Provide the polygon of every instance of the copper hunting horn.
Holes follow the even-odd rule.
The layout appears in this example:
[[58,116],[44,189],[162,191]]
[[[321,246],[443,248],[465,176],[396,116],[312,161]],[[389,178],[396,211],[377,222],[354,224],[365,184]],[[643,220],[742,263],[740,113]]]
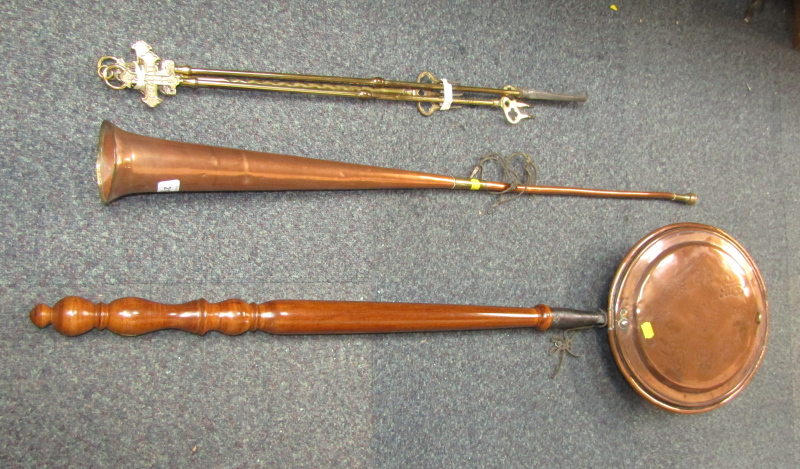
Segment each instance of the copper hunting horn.
[[498,107],[502,109],[508,122],[515,124],[531,116],[522,111],[530,105],[524,101],[539,101],[586,102],[586,95],[558,94],[506,85],[502,89],[466,86],[443,79],[439,79],[427,71],[420,73],[416,82],[393,81],[378,77],[362,78],[293,74],[269,72],[209,69],[185,66],[176,66],[172,60],[163,60],[155,54],[147,43],[139,41],[131,46],[136,54],[135,62],[126,62],[123,58],[108,56],[100,58],[97,64],[97,73],[107,86],[113,89],[134,88],[143,94],[142,101],[152,108],[163,102],[158,94],[175,95],[178,86],[283,92],[358,98],[364,100],[374,99],[415,102],[420,113],[428,117],[438,110],[447,110],[465,105]]
[[100,197],[104,204],[128,194],[163,192],[325,190],[384,189],[460,189],[501,192],[512,188],[511,192],[545,195],[621,198],[662,199],[694,205],[697,195],[662,192],[640,192],[544,186],[531,186],[519,185],[513,188],[507,183],[480,180],[308,158],[225,148],[157,139],[127,132],[106,121],[101,125],[96,168]]
[[754,375],[764,355],[768,333],[768,306],[765,285],[753,260],[740,244],[721,230],[708,226],[688,223],[666,226],[641,239],[625,256],[612,283],[607,314],[572,310],[539,305],[532,308],[400,303],[276,300],[258,304],[233,299],[214,304],[202,299],[178,305],[161,304],[137,298],[123,298],[104,304],[67,296],[51,307],[39,303],[29,315],[39,328],[52,324],[60,334],[75,336],[97,328],[125,335],[137,335],[163,329],[180,329],[200,335],[213,330],[232,335],[258,330],[274,334],[339,334],[466,330],[528,327],[538,329],[607,326],[612,352],[622,373],[639,394],[663,408],[680,413],[697,413],[714,409],[738,395]]

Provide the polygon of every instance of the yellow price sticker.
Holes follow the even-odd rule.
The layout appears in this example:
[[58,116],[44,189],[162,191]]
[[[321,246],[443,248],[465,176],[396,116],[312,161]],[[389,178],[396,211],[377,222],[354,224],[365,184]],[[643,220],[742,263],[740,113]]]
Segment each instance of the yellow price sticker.
[[650,339],[654,337],[654,333],[652,325],[650,322],[643,322],[640,327],[642,332],[645,339]]

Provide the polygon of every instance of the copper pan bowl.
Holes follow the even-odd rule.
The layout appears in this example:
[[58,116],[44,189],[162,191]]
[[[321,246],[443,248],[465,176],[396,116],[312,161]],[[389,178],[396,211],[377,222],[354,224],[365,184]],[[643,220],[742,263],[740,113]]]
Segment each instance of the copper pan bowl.
[[751,257],[740,244],[720,229],[700,224],[683,223],[663,227],[646,236],[630,250],[618,268],[610,293],[608,320],[608,331],[612,352],[623,375],[640,394],[658,406],[680,413],[699,413],[719,407],[740,393],[752,378],[763,359],[767,343],[769,318],[766,288],[760,273]]

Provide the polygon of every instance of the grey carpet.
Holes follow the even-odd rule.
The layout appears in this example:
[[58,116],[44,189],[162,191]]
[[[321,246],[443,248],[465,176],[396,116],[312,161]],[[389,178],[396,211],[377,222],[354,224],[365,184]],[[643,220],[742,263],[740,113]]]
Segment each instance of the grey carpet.
[[[750,26],[740,20],[749,1],[616,2],[541,2],[331,1],[327,2],[81,1],[3,2],[0,6],[0,91],[2,95],[0,181],[0,461],[4,467],[583,467],[798,467],[799,354],[796,306],[800,301],[798,178],[800,174],[800,53],[790,49],[788,1],[771,2]],[[630,246],[654,228],[683,220],[719,226],[737,238],[756,259],[767,282],[772,316],[769,350],[760,370],[743,394],[724,407],[703,415],[681,416],[657,409],[638,396],[617,372],[603,331],[581,333],[575,349],[581,355],[551,381],[550,335],[523,330],[406,335],[283,337],[255,333],[234,337],[165,331],[130,339],[99,331],[71,339],[31,325],[27,313],[34,304],[77,294],[98,302],[131,295],[167,302],[236,297],[258,302],[278,298],[434,302],[531,306],[539,302],[588,309],[603,307],[615,268]],[[143,195],[101,206],[93,180],[95,137],[104,118],[132,132],[177,140],[464,176],[482,153],[524,151],[536,156],[542,184],[697,192],[700,204],[544,197],[519,199],[486,214],[494,199],[488,194],[424,191]],[[226,91],[181,89],[156,109],[146,109],[136,92],[107,90],[93,72],[101,55],[131,56],[130,43],[146,39],[161,56],[192,65],[411,80],[422,70],[475,86],[519,85],[557,91],[586,91],[591,98],[585,105],[536,105],[535,118],[512,127],[493,109],[469,107],[422,118],[411,104]]]

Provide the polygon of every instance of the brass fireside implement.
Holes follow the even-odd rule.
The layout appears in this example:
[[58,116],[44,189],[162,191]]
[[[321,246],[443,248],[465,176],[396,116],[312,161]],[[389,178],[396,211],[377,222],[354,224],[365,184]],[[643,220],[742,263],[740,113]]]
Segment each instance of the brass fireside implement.
[[[108,56],[100,58],[97,65],[97,73],[106,85],[114,89],[134,88],[144,94],[142,101],[153,108],[163,101],[158,94],[174,95],[178,86],[271,91],[387,100],[416,102],[419,112],[426,116],[440,110],[446,110],[463,105],[500,107],[509,123],[515,124],[532,116],[522,111],[531,105],[521,100],[534,100],[576,102],[584,102],[588,98],[584,95],[558,94],[508,85],[500,89],[463,86],[443,78],[439,79],[427,71],[420,73],[416,82],[393,81],[378,77],[370,78],[358,78],[230,70],[207,69],[185,66],[176,66],[172,60],[163,60],[155,54],[147,43],[138,40],[131,48],[137,53],[135,62],[126,62],[123,58]],[[482,97],[471,97],[466,94],[489,95]]]

